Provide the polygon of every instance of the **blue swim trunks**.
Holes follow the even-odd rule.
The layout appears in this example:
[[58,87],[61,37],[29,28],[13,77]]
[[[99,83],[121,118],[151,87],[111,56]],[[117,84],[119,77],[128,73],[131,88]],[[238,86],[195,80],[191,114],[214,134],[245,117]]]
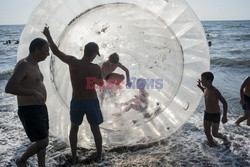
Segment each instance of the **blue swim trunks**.
[[72,123],[79,125],[82,123],[84,115],[86,114],[87,119],[90,125],[98,125],[102,123],[103,123],[103,118],[102,113],[100,109],[99,101],[96,97],[96,99],[73,99],[71,100],[70,109],[70,118]]

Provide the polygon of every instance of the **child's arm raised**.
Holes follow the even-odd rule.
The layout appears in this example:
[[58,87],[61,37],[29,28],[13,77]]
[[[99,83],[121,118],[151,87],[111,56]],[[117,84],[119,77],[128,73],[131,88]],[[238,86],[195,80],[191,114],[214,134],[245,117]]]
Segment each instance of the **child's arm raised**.
[[198,82],[197,86],[202,90],[203,93],[204,91],[204,87],[201,86],[201,80],[199,78],[198,81],[196,82]]

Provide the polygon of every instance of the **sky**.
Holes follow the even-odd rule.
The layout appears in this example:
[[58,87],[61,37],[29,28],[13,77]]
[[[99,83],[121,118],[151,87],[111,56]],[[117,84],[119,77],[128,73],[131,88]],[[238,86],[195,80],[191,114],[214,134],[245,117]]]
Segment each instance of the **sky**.
[[[250,20],[250,0],[187,0],[187,1],[198,17],[201,21],[210,20]],[[39,4],[40,0],[0,0],[0,25],[26,24],[29,17],[31,13],[35,8]]]

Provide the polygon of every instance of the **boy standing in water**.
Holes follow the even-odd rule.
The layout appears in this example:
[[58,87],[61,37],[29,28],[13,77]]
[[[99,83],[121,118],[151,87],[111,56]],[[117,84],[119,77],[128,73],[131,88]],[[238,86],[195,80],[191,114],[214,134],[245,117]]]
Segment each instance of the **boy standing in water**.
[[20,158],[16,160],[16,165],[19,167],[25,167],[28,159],[35,154],[37,154],[39,167],[45,167],[45,162],[46,148],[48,145],[48,134],[49,124],[47,108],[45,104],[47,96],[45,86],[43,82],[43,76],[39,68],[38,63],[45,60],[49,53],[49,46],[46,40],[40,38],[36,38],[30,43],[29,50],[29,55],[25,58],[19,61],[16,66],[14,71],[5,88],[5,92],[17,95],[18,109],[18,115],[24,127],[26,133],[29,139],[32,143],[26,150],[24,154]]
[[247,125],[250,126],[250,76],[248,76],[244,81],[241,86],[240,91],[240,104],[241,104],[244,111],[244,115],[238,119],[235,123],[237,125],[238,125],[242,122],[246,120],[247,120]]
[[44,27],[43,33],[46,37],[50,45],[52,51],[58,58],[69,66],[70,77],[73,90],[72,94],[72,98],[70,106],[70,113],[71,127],[69,137],[72,155],[72,163],[74,166],[77,162],[77,153],[76,155],[77,147],[77,135],[79,127],[82,123],[85,113],[90,126],[94,138],[97,151],[97,158],[98,162],[102,162],[102,138],[99,126],[103,121],[102,113],[100,109],[99,102],[95,88],[88,88],[88,79],[93,78],[101,82],[97,82],[101,87],[103,83],[102,79],[101,68],[96,64],[91,63],[96,57],[98,55],[100,56],[99,52],[99,48],[97,44],[93,42],[91,42],[85,45],[84,54],[83,58],[79,60],[73,56],[67,55],[59,50],[53,41],[49,31],[49,27]]
[[[203,72],[201,76],[201,81],[199,78],[198,82],[198,86],[204,93],[205,104],[204,123],[204,129],[206,136],[207,137],[209,146],[213,146],[216,145],[214,141],[212,136],[213,135],[214,137],[222,139],[225,142],[227,142],[227,138],[224,134],[218,133],[220,121],[220,115],[221,117],[220,111],[219,100],[223,105],[223,113],[222,120],[221,120],[223,124],[227,122],[227,112],[228,106],[226,101],[219,91],[219,90],[215,88],[212,84],[214,77],[214,75],[210,72]],[[211,134],[211,128],[212,130],[212,135]],[[201,85],[202,82],[202,87]]]

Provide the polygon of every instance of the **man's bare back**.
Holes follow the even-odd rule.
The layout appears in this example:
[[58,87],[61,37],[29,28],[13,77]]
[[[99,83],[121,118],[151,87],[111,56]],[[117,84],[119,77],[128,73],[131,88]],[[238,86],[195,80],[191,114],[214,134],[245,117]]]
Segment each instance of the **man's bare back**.
[[76,99],[88,99],[97,98],[97,94],[95,89],[88,89],[87,87],[88,83],[87,82],[87,78],[90,77],[101,78],[101,70],[99,66],[95,64],[90,63],[82,59],[80,60],[76,59],[70,64],[69,65],[70,73],[72,86],[73,88],[73,93],[72,97]]

